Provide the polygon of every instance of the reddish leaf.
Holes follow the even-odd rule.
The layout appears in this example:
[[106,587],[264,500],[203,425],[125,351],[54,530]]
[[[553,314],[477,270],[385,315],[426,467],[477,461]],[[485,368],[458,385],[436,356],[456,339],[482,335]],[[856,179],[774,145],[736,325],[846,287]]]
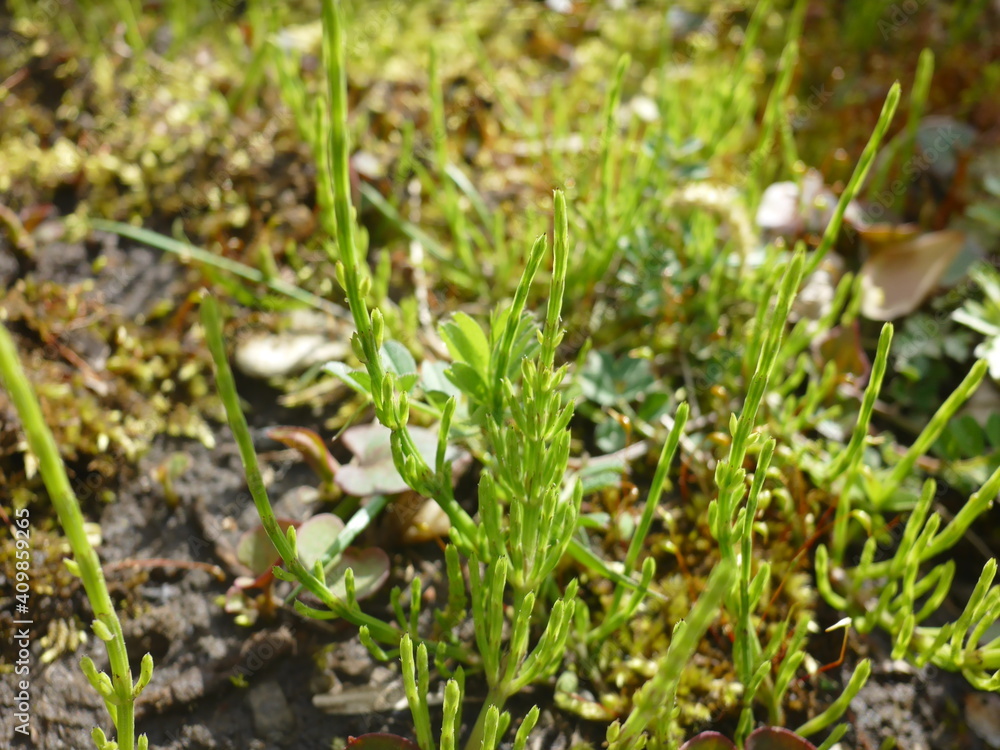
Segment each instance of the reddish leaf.
[[411,741],[400,736],[387,733],[371,733],[355,738],[349,737],[345,750],[419,750],[418,745]]
[[[816,750],[815,746],[789,729],[773,727],[763,727],[752,732],[745,743],[744,750]],[[738,750],[733,742],[720,733],[711,731],[701,733],[684,744],[679,750]]]
[[43,221],[56,213],[55,205],[50,204],[36,204],[25,208],[20,211],[18,215],[23,225],[24,231],[31,232]]
[[255,578],[249,577],[238,577],[234,582],[234,588],[244,590],[257,589],[264,590],[274,580],[273,568],[269,566],[269,569]]
[[325,484],[331,484],[337,471],[340,467],[336,460],[330,453],[321,437],[314,431],[299,427],[275,427],[267,430],[267,435],[272,439],[299,451],[307,463],[316,473]]
[[752,732],[746,741],[745,750],[816,750],[814,745],[791,730],[775,727],[763,727]]
[[861,344],[859,327],[856,320],[851,326],[840,326],[831,330],[826,337],[818,342],[818,354],[823,366],[827,362],[832,360],[837,363],[838,372],[852,374],[855,378],[855,382],[861,383],[865,382],[871,370],[871,363]]
[[699,734],[681,746],[680,750],[737,750],[736,745],[723,735],[717,732],[708,731]]

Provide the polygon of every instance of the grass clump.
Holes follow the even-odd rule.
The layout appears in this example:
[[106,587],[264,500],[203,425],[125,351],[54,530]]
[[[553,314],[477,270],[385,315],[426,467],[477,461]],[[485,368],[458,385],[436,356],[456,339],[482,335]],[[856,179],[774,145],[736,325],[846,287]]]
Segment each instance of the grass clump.
[[[727,721],[737,746],[754,742],[756,722],[795,726],[799,738],[825,734],[824,749],[845,735],[839,719],[872,674],[871,662],[859,660],[837,696],[810,716],[795,708],[806,680],[823,672],[809,650],[820,596],[860,635],[879,627],[893,638],[893,656],[962,673],[977,689],[1000,690],[998,644],[982,640],[1000,616],[995,560],[989,561],[957,621],[929,627],[955,581],[955,561],[939,561],[991,505],[1000,487],[1000,470],[990,473],[950,522],[932,510],[937,485],[918,481],[916,464],[939,440],[984,376],[987,364],[978,363],[900,455],[876,454],[876,406],[889,366],[893,325],[882,326],[866,386],[837,360],[818,357],[813,344],[857,323],[861,284],[848,272],[832,287],[828,306],[818,316],[801,312],[799,292],[824,271],[850,203],[861,193],[900,100],[900,84],[890,86],[877,124],[820,237],[760,246],[749,220],[777,163],[801,183],[803,170],[787,122],[805,3],[793,3],[776,76],[759,132],[753,126],[762,71],[754,49],[773,8],[758,2],[732,61],[691,41],[696,86],[684,92],[670,66],[639,103],[632,69],[649,64],[649,50],[609,57],[600,115],[572,134],[573,98],[550,91],[536,112],[523,112],[490,65],[481,19],[474,16],[464,34],[503,112],[499,125],[531,135],[527,157],[548,160],[576,178],[550,191],[534,214],[511,218],[486,199],[449,149],[443,48],[428,49],[427,118],[432,140],[421,146],[414,128],[401,130],[396,175],[426,199],[425,217],[389,190],[352,183],[346,19],[340,2],[324,0],[320,36],[325,87],[299,74],[300,59],[272,41],[253,45],[254,59],[274,61],[295,129],[316,162],[317,243],[306,256],[258,254],[259,268],[133,227],[94,222],[299,303],[330,311],[335,278],[351,314],[353,363],[331,363],[323,372],[347,383],[390,434],[394,468],[414,492],[437,501],[451,527],[444,556],[448,601],[422,619],[421,580],[390,596],[394,618],[375,617],[359,605],[353,572],[330,581],[329,568],[347,541],[333,538],[325,556],[305,565],[295,525],[282,526],[271,507],[227,360],[219,306],[210,293],[201,300],[202,320],[220,392],[264,530],[282,560],[273,575],[296,585],[294,607],[305,617],[347,620],[377,659],[399,659],[420,750],[496,748],[512,737],[511,699],[535,684],[554,684],[557,706],[609,725],[605,739],[613,749],[675,748],[697,723]],[[401,285],[386,260],[368,261],[372,236],[360,223],[358,192],[407,246],[414,270],[451,286],[457,299],[477,301],[433,326],[427,299],[389,293]],[[907,130],[892,143],[905,160],[925,103],[932,58],[923,56]],[[459,443],[478,460],[475,498],[457,489],[447,450]],[[897,513],[904,521],[892,559],[876,559],[883,531]],[[485,682],[486,699],[474,719],[463,712],[468,680]],[[434,727],[427,695],[436,676],[444,682],[443,724]],[[513,747],[524,748],[541,713],[536,705],[513,732]],[[417,424],[438,434],[434,457],[420,450],[410,430]],[[630,475],[629,457],[637,439],[656,460]],[[642,111],[651,101],[660,117],[622,119],[622,110]],[[293,284],[278,266],[299,257]],[[581,135],[583,147],[563,153],[569,135]],[[417,370],[416,354],[438,377]],[[458,635],[471,616],[471,638]],[[255,14],[260,31],[273,23]]]
[[[441,329],[455,361],[445,373],[464,399],[464,409],[485,461],[479,492],[480,529],[454,498],[450,472],[442,460],[459,399],[453,394],[440,409],[438,464],[431,468],[415,447],[407,429],[411,397],[387,364],[384,315],[366,304],[371,281],[358,259],[347,165],[346,82],[342,21],[337,2],[324,4],[324,52],[329,80],[329,111],[317,109],[311,120],[319,134],[313,141],[320,166],[320,201],[328,228],[336,240],[337,278],[345,290],[357,329],[351,345],[365,369],[376,417],[393,432],[393,452],[398,471],[416,491],[438,500],[452,522],[453,552],[468,559],[471,606],[480,660],[465,658],[465,667],[482,668],[490,691],[466,747],[496,747],[511,719],[502,709],[509,698],[534,680],[553,675],[561,668],[571,628],[586,642],[596,636],[611,637],[638,608],[656,573],[653,558],[647,558],[640,579],[619,581],[608,619],[591,629],[588,615],[578,615],[576,580],[548,604],[552,613],[533,652],[528,649],[534,609],[562,556],[573,544],[584,563],[591,562],[574,533],[582,500],[581,480],[567,482],[571,412],[557,391],[569,372],[553,365],[560,338],[561,304],[567,281],[569,230],[565,197],[555,193],[555,251],[544,326],[539,329],[524,312],[529,289],[546,247],[542,237],[533,246],[511,303],[494,311],[488,334],[468,315]],[[777,441],[763,439],[756,426],[775,363],[793,361],[806,343],[798,328],[783,343],[783,332],[803,275],[816,269],[832,245],[846,207],[863,182],[899,97],[898,85],[890,93],[876,130],[818,248],[808,258],[801,247],[782,265],[763,267],[763,287],[778,292],[773,310],[760,303],[748,352],[749,384],[740,416],[729,418],[729,459],[717,462],[714,481],[719,493],[707,506],[707,522],[721,553],[721,562],[690,614],[675,628],[657,678],[638,692],[623,724],[613,724],[607,738],[613,747],[670,746],[676,741],[672,726],[674,700],[682,674],[720,603],[733,623],[735,673],[743,688],[743,707],[736,738],[741,743],[754,727],[754,702],[761,699],[773,721],[784,721],[783,700],[795,672],[806,658],[805,639],[811,617],[800,614],[790,641],[786,641],[787,621],[762,645],[756,621],[771,574],[768,563],[756,564],[753,548],[754,521]],[[430,643],[414,645],[413,620],[399,623],[404,634],[399,644],[420,747],[436,748],[426,704]],[[862,660],[841,697],[826,711],[799,727],[799,734],[811,735],[833,724],[870,675],[870,664]],[[465,676],[462,671],[448,682],[442,746],[452,746],[460,731],[459,711]],[[626,559],[626,577],[635,565],[656,506],[654,498],[637,528]],[[682,405],[660,466],[665,472],[686,420],[687,408]],[[465,604],[464,584],[451,580],[451,613]],[[758,456],[748,494],[744,465],[754,442]],[[848,500],[840,500],[835,539],[841,538]],[[612,112],[627,61],[623,61],[607,107]],[[388,656],[367,628],[362,637],[379,656]],[[507,587],[511,593],[509,642],[504,640]],[[445,190],[443,198],[454,222],[454,193]],[[874,367],[884,371],[886,350],[883,346]],[[610,189],[606,183],[602,211],[609,213]],[[855,435],[867,432],[865,409]],[[851,447],[846,462],[851,467],[858,449]],[[511,355],[517,341],[524,341],[517,358]],[[894,471],[905,475],[906,460]],[[600,161],[608,168],[607,150]]]

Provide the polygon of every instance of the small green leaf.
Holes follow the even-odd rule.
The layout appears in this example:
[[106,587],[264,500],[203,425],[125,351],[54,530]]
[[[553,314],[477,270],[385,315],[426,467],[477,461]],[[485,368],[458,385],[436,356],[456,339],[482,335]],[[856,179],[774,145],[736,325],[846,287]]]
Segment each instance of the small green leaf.
[[371,380],[366,370],[352,370],[344,362],[330,362],[323,366],[323,370],[338,378],[346,385],[354,391],[362,395],[371,396]]
[[411,374],[417,373],[417,366],[413,357],[403,344],[393,340],[389,340],[384,343],[381,352],[383,362],[387,371],[395,374],[400,377]]
[[634,402],[654,385],[655,379],[651,371],[650,363],[644,359],[625,357],[615,360],[611,354],[592,350],[581,373],[580,382],[584,397],[604,407],[613,407],[621,404]]
[[671,413],[675,408],[668,393],[662,392],[654,392],[648,394],[637,411],[637,415],[643,420],[649,423],[657,422],[663,415]]
[[464,362],[485,377],[488,372],[490,360],[490,347],[486,336],[479,324],[464,312],[456,312],[451,321],[442,324],[439,328],[440,334],[455,362]]
[[419,380],[420,376],[419,373],[413,372],[401,376],[397,382],[400,391],[408,393],[412,390]]
[[100,640],[107,642],[114,639],[114,635],[105,623],[98,619],[95,619],[92,623],[92,628],[94,632]]
[[440,361],[424,360],[421,365],[420,384],[425,393],[442,393],[448,397],[461,395],[462,391],[450,380],[446,376],[446,372],[449,368],[449,363]]
[[484,377],[472,367],[462,362],[454,362],[444,375],[462,392],[472,400],[481,403],[486,401],[487,393]]
[[595,433],[595,440],[596,444],[600,450],[606,453],[613,453],[625,447],[627,437],[625,431],[619,423],[613,419],[609,419],[597,426]]

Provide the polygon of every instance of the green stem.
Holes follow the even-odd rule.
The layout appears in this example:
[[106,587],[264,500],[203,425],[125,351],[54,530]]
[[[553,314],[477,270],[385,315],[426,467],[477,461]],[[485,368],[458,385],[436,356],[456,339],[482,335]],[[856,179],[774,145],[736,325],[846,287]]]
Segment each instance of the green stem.
[[899,101],[901,90],[898,80],[890,88],[874,130],[861,156],[849,182],[839,200],[833,216],[824,233],[820,244],[813,254],[803,276],[808,277],[817,269],[831,248],[839,232],[848,205],[857,195],[873,163],[879,147],[891,122]]
[[609,730],[609,750],[627,750],[633,747],[641,734],[657,714],[665,711],[667,716],[672,712],[680,679],[684,669],[691,661],[705,632],[716,617],[720,606],[728,591],[732,588],[737,571],[732,563],[724,561],[717,566],[709,577],[706,588],[692,608],[685,620],[675,629],[665,656],[660,660],[656,673],[637,694],[632,712],[615,736]]
[[504,705],[508,697],[502,693],[498,692],[496,688],[491,687],[488,692],[485,702],[478,716],[469,738],[465,746],[465,750],[479,750],[483,742],[485,727],[490,707],[495,706],[499,709]]
[[[355,606],[349,606],[333,594],[327,586],[301,563],[274,515],[261,474],[248,425],[241,409],[233,375],[226,356],[218,307],[214,297],[206,296],[202,302],[202,318],[207,342],[215,363],[217,386],[244,466],[248,487],[263,527],[290,574],[321,601],[331,612],[357,626],[367,626],[372,635],[381,642],[397,646],[402,635],[399,629],[361,611]],[[450,658],[468,659],[463,651],[449,646],[445,650]]]
[[[521,663],[515,664],[511,663],[516,656],[509,649],[504,663],[500,667],[498,680],[489,686],[488,693],[469,738],[465,746],[465,750],[478,750],[482,744],[486,723],[490,708],[495,706],[497,711],[502,711],[506,702],[513,693],[512,684],[523,662],[523,655],[521,655]],[[515,588],[512,610],[516,617],[524,605],[526,592],[523,588]]]
[[[405,423],[399,424],[392,416],[393,405],[386,402],[382,391],[386,375],[373,327],[372,318],[365,299],[354,233],[354,211],[352,206],[349,173],[349,136],[347,122],[347,88],[343,12],[338,0],[323,0],[323,54],[327,66],[328,98],[330,109],[329,146],[320,143],[318,171],[331,173],[327,188],[332,187],[333,197],[327,196],[327,204],[332,203],[336,219],[336,238],[340,257],[327,245],[327,251],[331,261],[340,264],[342,283],[347,296],[371,384],[376,417],[400,437],[402,455],[415,461],[418,473],[428,478],[431,473],[416,446]],[[472,519],[444,488],[433,488],[432,493],[448,516],[454,529],[456,542],[467,553],[477,537],[477,528]],[[450,478],[434,477],[438,482]]]
[[848,539],[847,532],[853,482],[857,475],[858,467],[867,441],[868,431],[876,400],[879,394],[888,363],[888,356],[894,329],[891,323],[885,323],[880,334],[870,379],[864,393],[858,418],[847,448],[834,462],[829,473],[830,480],[834,480],[841,475],[846,477],[836,506],[832,547],[833,558],[836,565],[841,566]]
[[96,617],[114,636],[105,643],[111,670],[111,678],[117,702],[115,720],[119,750],[132,750],[135,742],[133,682],[121,626],[108,590],[99,559],[85,532],[84,519],[53,435],[45,423],[38,400],[20,363],[13,340],[4,326],[0,324],[0,382],[7,390],[20,417],[30,449],[38,459],[40,473],[68,541],[89,601]]

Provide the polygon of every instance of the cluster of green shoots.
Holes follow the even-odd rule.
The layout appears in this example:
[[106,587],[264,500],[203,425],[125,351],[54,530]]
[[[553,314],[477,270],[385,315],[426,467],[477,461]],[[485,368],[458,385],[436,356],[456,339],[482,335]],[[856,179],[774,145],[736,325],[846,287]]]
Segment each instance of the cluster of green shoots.
[[[955,561],[949,558],[925,571],[924,565],[953,547],[980,516],[990,509],[1000,490],[1000,467],[946,524],[939,512],[930,512],[937,493],[936,481],[928,478],[915,502],[900,488],[916,461],[941,434],[947,424],[977,388],[987,369],[986,361],[979,361],[941,406],[900,461],[890,470],[878,474],[860,466],[861,448],[886,366],[892,329],[887,325],[882,335],[854,435],[844,454],[830,468],[830,478],[843,475],[831,548],[819,545],[815,558],[817,588],[830,605],[853,616],[854,627],[863,634],[879,626],[893,637],[893,658],[908,658],[920,667],[929,663],[946,670],[960,672],[979,690],[1000,690],[1000,638],[983,645],[983,637],[1000,618],[1000,586],[993,586],[997,565],[995,558],[988,560],[965,608],[958,620],[939,627],[920,627],[920,623],[938,611],[948,594],[955,575]],[[910,512],[891,559],[875,561],[885,535],[885,511],[902,509]],[[854,567],[843,566],[851,537],[848,522],[852,518],[869,533]],[[831,581],[839,582],[841,591],[835,590]]]
[[[570,469],[572,402],[565,393],[570,367],[556,363],[571,264],[567,199],[556,190],[546,310],[540,322],[527,309],[529,295],[550,250],[547,236],[539,236],[527,252],[510,302],[496,306],[486,326],[461,313],[439,327],[452,359],[445,375],[456,390],[445,399],[422,397],[400,378],[386,354],[388,313],[369,304],[373,281],[366,261],[367,239],[357,230],[350,185],[344,19],[338,0],[323,0],[323,54],[329,88],[314,107],[298,99],[299,126],[316,153],[320,210],[330,261],[348,301],[356,330],[351,342],[365,377],[356,376],[381,424],[390,430],[394,464],[411,489],[438,502],[451,523],[450,542],[444,550],[449,593],[429,632],[421,629],[421,581],[413,580],[406,610],[403,591],[393,591],[394,623],[362,611],[350,569],[340,598],[327,575],[343,545],[335,539],[326,556],[307,568],[300,559],[294,526],[283,532],[271,507],[226,356],[218,305],[210,295],[202,301],[202,321],[216,367],[218,387],[240,452],[260,522],[283,561],[273,573],[320,600],[322,610],[295,599],[294,608],[305,617],[350,621],[376,659],[399,659],[420,750],[451,750],[461,743],[466,672],[482,673],[489,693],[464,742],[466,750],[496,750],[514,721],[505,707],[512,696],[557,674],[567,660],[569,639],[586,647],[598,645],[628,623],[650,596],[657,570],[643,550],[688,418],[688,404],[679,405],[622,565],[611,566],[590,549],[578,523],[584,487]],[[735,743],[741,745],[754,731],[754,708],[762,704],[772,724],[784,724],[784,698],[804,660],[812,616],[804,612],[765,633],[763,622],[772,569],[754,548],[760,505],[780,488],[768,486],[780,432],[768,437],[768,394],[788,397],[807,371],[802,356],[813,336],[856,311],[857,284],[846,277],[837,290],[832,311],[812,327],[802,320],[785,336],[795,294],[832,246],[848,204],[864,181],[899,99],[899,85],[892,88],[878,124],[817,251],[768,249],[767,261],[756,276],[758,312],[743,361],[749,380],[741,413],[730,418],[729,455],[715,467],[716,496],[708,506],[708,522],[720,558],[691,609],[675,629],[653,677],[635,694],[631,711],[606,732],[610,749],[676,748],[675,707],[682,674],[720,613],[734,626],[733,661],[743,700]],[[816,550],[816,588],[863,633],[880,626],[894,637],[894,655],[964,673],[977,688],[1000,690],[1000,642],[979,643],[1000,614],[1000,587],[992,586],[997,562],[990,560],[961,618],[940,628],[919,626],[945,600],[956,569],[951,560],[924,571],[924,564],[952,547],[1000,491],[998,470],[947,525],[931,509],[936,485],[928,480],[915,503],[898,492],[921,456],[980,382],[986,366],[978,364],[899,462],[882,476],[861,465],[873,409],[885,371],[893,328],[885,326],[852,439],[817,480],[838,499],[831,543]],[[98,672],[88,658],[82,668],[107,705],[118,741],[95,729],[94,740],[100,750],[146,748],[145,737],[135,739],[132,705],[152,674],[152,659],[145,656],[138,681],[133,683],[119,624],[61,460],[5,330],[0,329],[0,368],[73,551],[70,569],[81,577],[95,613],[94,632],[107,644],[112,676]],[[476,514],[469,514],[456,497],[446,447],[459,438],[473,443],[483,462]],[[598,623],[578,596],[578,582],[557,583],[556,570],[568,556],[589,573],[615,582],[612,605]],[[833,726],[871,673],[864,659],[832,706],[795,730],[806,737]],[[437,420],[438,444],[433,464],[422,455],[409,431],[411,407]],[[875,561],[885,511],[910,513],[892,560]],[[787,424],[817,411],[832,376],[812,381],[784,420]],[[428,705],[431,657],[445,679],[443,724],[435,733]],[[611,139],[602,143],[603,192],[590,225],[611,217]],[[603,276],[610,262],[614,239],[607,236],[582,270],[593,279]],[[786,47],[774,101],[785,98],[797,49],[793,38]],[[512,743],[523,750],[540,715],[537,706],[521,719]],[[868,533],[857,566],[843,566],[860,530]],[[779,117],[769,103],[762,148],[770,148]],[[727,107],[719,106],[711,123],[720,140],[728,133]],[[471,614],[475,647],[458,639],[457,626]],[[471,269],[473,248],[465,244],[455,250],[459,268]],[[747,35],[756,34],[769,4],[761,2]],[[609,96],[609,113],[619,97],[625,61]],[[446,213],[456,235],[463,233],[460,210]],[[831,747],[847,729],[835,726],[821,747]],[[777,386],[770,379],[792,367],[793,376]],[[440,100],[435,97],[435,120],[443,120]],[[651,179],[652,163],[642,163],[643,175]],[[728,107],[746,108],[742,95]],[[641,209],[637,202],[614,219]],[[447,171],[444,150],[434,156]]]

